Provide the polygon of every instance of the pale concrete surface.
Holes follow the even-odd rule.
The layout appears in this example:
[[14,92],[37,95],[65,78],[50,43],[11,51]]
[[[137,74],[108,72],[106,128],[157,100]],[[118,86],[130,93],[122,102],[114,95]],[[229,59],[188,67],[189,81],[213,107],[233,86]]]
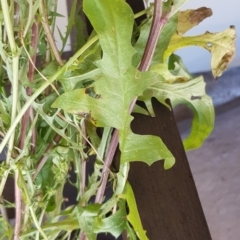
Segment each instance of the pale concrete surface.
[[[240,98],[231,103],[224,106],[217,112],[215,125],[215,129],[211,135],[201,148],[187,153],[188,158],[192,171],[203,208],[210,230],[213,240],[240,240]],[[182,136],[185,135],[189,126],[189,121],[180,122],[179,126]]]

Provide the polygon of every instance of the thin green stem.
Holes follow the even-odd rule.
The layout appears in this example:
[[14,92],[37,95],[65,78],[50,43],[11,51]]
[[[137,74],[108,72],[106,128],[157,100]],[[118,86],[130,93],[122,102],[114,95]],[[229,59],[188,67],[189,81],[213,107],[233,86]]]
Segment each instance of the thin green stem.
[[[12,100],[11,119],[11,123],[12,125],[15,120],[16,114],[17,113],[18,95],[18,78],[19,68],[18,70],[19,64],[19,56],[15,56],[12,61],[12,71],[13,75],[12,82]],[[14,146],[14,143],[15,131],[13,131],[9,139],[8,149],[7,156],[7,164],[9,163],[11,156],[12,151]]]
[[58,50],[55,42],[50,28],[48,24],[48,20],[46,12],[46,9],[44,5],[44,1],[41,1],[39,8],[40,13],[42,16],[42,25],[44,30],[49,43],[52,51],[56,59],[60,66],[63,66],[64,64],[61,58],[60,54]]
[[[55,14],[57,11],[58,0],[52,0],[53,8],[54,9],[52,10]],[[53,21],[51,26],[51,30],[54,34],[56,22],[56,18],[53,18]]]
[[10,170],[11,169],[4,171],[4,172],[1,178],[0,189],[0,196],[2,196],[3,190],[5,186],[7,180]]
[[5,27],[7,34],[7,38],[8,36],[9,43],[12,53],[12,54],[16,54],[17,47],[16,45],[13,31],[12,20],[10,17],[10,13],[9,15],[10,10],[8,5],[8,1],[6,0],[1,0],[2,12],[4,20]]
[[[23,187],[23,192],[24,192],[27,203],[28,204],[31,215],[31,216],[36,227],[41,234],[45,240],[49,240],[48,239],[46,235],[43,231],[40,225],[39,226],[39,221],[38,221],[33,208],[30,197],[28,193],[28,192],[25,181],[22,175],[21,170],[17,169],[17,173],[18,173],[19,180],[21,183],[22,189]],[[18,237],[17,239],[19,239]]]
[[148,8],[146,9],[141,11],[135,14],[134,15],[134,19],[138,18],[145,15],[146,14],[150,12],[150,8]]
[[[12,87],[12,100],[11,119],[11,123],[12,125],[15,120],[16,115],[17,113],[18,95],[18,88],[19,66],[19,53],[17,53],[17,47],[14,36],[13,23],[13,17],[11,20],[10,16],[9,12],[10,12],[7,0],[1,0],[1,3],[4,21],[5,27],[6,32],[11,51],[12,59],[12,77],[11,81]],[[15,184],[15,193],[16,215],[16,222],[14,230],[14,239],[18,239],[18,235],[20,231],[21,221],[21,198],[19,195],[17,184]],[[9,138],[6,163],[9,164],[14,146],[15,132],[15,128],[14,128],[9,137]],[[9,171],[5,171],[4,176],[1,182],[1,191],[0,197],[2,193],[4,186],[5,186]],[[17,179],[15,179],[16,183]]]
[[[12,62],[12,72],[13,74],[11,82],[12,84],[12,97],[13,95],[12,103],[11,118],[11,122],[12,124],[15,119],[17,110],[18,94],[18,75],[19,59],[19,55],[17,55],[17,46],[15,42],[13,30],[12,22],[10,18],[9,9],[9,8],[8,4],[6,0],[1,0],[2,9],[5,27],[7,34],[8,39],[11,50],[11,53],[13,57]],[[11,153],[14,145],[14,135],[15,131],[12,131],[11,135],[9,138],[9,142],[7,156],[7,162],[8,164],[11,157]]]
[[28,10],[28,17],[26,25],[24,29],[23,36],[23,37],[27,37],[26,36],[30,27],[31,23],[33,19],[33,4],[32,0],[28,0],[29,5]]

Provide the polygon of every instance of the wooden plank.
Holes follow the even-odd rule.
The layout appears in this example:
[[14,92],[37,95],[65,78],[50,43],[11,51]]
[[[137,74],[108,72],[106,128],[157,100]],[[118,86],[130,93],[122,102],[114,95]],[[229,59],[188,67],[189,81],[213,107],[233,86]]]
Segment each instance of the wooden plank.
[[133,114],[135,118],[132,124],[132,131],[139,134],[149,134],[162,137],[161,138],[176,158],[176,163],[173,168],[166,170],[163,169],[163,161],[159,161],[155,163],[150,167],[146,164],[139,162],[131,163],[131,167],[129,175],[129,181],[133,188],[141,217],[144,227],[147,231],[148,239],[155,240],[159,239],[174,240],[211,240],[210,234],[201,205],[190,168],[174,118],[173,112],[169,110],[166,106],[160,104],[157,100],[153,99],[153,104],[156,116],[155,118],[138,114]]

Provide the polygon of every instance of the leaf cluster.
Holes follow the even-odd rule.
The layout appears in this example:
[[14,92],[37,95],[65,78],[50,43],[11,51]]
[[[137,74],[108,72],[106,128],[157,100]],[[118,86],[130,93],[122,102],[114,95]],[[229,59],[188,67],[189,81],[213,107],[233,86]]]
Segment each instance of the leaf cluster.
[[[194,45],[205,48],[212,54],[211,68],[215,79],[226,69],[234,54],[235,29],[232,27],[220,33],[207,33],[197,36],[184,36],[186,32],[211,15],[211,9],[203,8],[195,10],[180,11],[181,6],[188,0],[166,1],[162,4],[165,21],[148,71],[143,72],[138,69],[141,62],[153,20],[153,5],[136,15],[124,0],[85,0],[79,5],[77,0],[73,2],[65,32],[57,28],[62,42],[62,49],[58,50],[53,37],[56,17],[61,17],[56,10],[56,1],[50,0],[41,1],[1,0],[0,19],[0,130],[1,137],[0,152],[6,152],[6,159],[0,166],[0,233],[1,239],[11,239],[14,235],[22,239],[59,239],[80,238],[94,240],[99,233],[109,233],[117,238],[125,231],[130,239],[148,239],[146,232],[142,226],[132,188],[127,181],[130,162],[141,161],[149,165],[163,159],[165,169],[173,167],[175,158],[158,136],[140,135],[131,131],[131,104],[137,99],[145,103],[146,108],[135,105],[132,111],[154,117],[151,99],[154,98],[171,109],[182,103],[192,110],[193,116],[190,134],[184,141],[185,150],[200,147],[212,131],[214,124],[214,110],[211,98],[206,94],[204,79],[200,76],[196,77],[189,73],[180,57],[174,53],[178,49]],[[121,151],[119,171],[106,165],[106,160],[114,150],[111,144],[115,141]],[[63,60],[62,55],[68,37],[74,28],[78,41],[73,49],[71,58]],[[7,178],[15,178],[15,203],[10,203],[3,197]],[[72,185],[78,193],[75,205],[68,206],[63,190],[66,183]],[[16,211],[16,222],[14,228],[10,225],[6,210],[14,204]],[[112,196],[108,199],[99,190],[105,180],[110,184],[113,192]],[[86,31],[86,23],[83,12],[91,23],[94,30],[89,37]],[[138,27],[135,23],[135,18],[145,14],[146,18]],[[70,181],[70,169],[76,174],[76,180]],[[110,178],[104,179],[105,169],[110,173]],[[89,175],[86,169],[92,164],[93,170]],[[171,100],[171,106],[166,103],[167,98]]]

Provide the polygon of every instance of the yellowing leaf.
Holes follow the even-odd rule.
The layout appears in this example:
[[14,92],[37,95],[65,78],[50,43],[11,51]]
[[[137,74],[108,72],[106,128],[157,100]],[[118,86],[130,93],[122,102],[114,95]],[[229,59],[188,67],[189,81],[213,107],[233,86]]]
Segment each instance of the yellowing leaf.
[[178,13],[178,23],[177,30],[179,34],[183,34],[195,26],[196,26],[201,22],[208,17],[209,17],[212,15],[212,11],[210,8],[202,7],[195,10],[191,10],[181,11]]
[[164,58],[165,61],[173,52],[181,48],[189,46],[199,46],[204,48],[212,53],[211,65],[212,69],[213,76],[216,78],[222,75],[223,71],[227,68],[233,57],[235,53],[235,45],[236,33],[234,27],[230,27],[230,28],[222,32],[217,33],[213,33],[207,32],[201,35],[185,37],[178,34],[174,34],[170,42],[167,50],[165,51]]

